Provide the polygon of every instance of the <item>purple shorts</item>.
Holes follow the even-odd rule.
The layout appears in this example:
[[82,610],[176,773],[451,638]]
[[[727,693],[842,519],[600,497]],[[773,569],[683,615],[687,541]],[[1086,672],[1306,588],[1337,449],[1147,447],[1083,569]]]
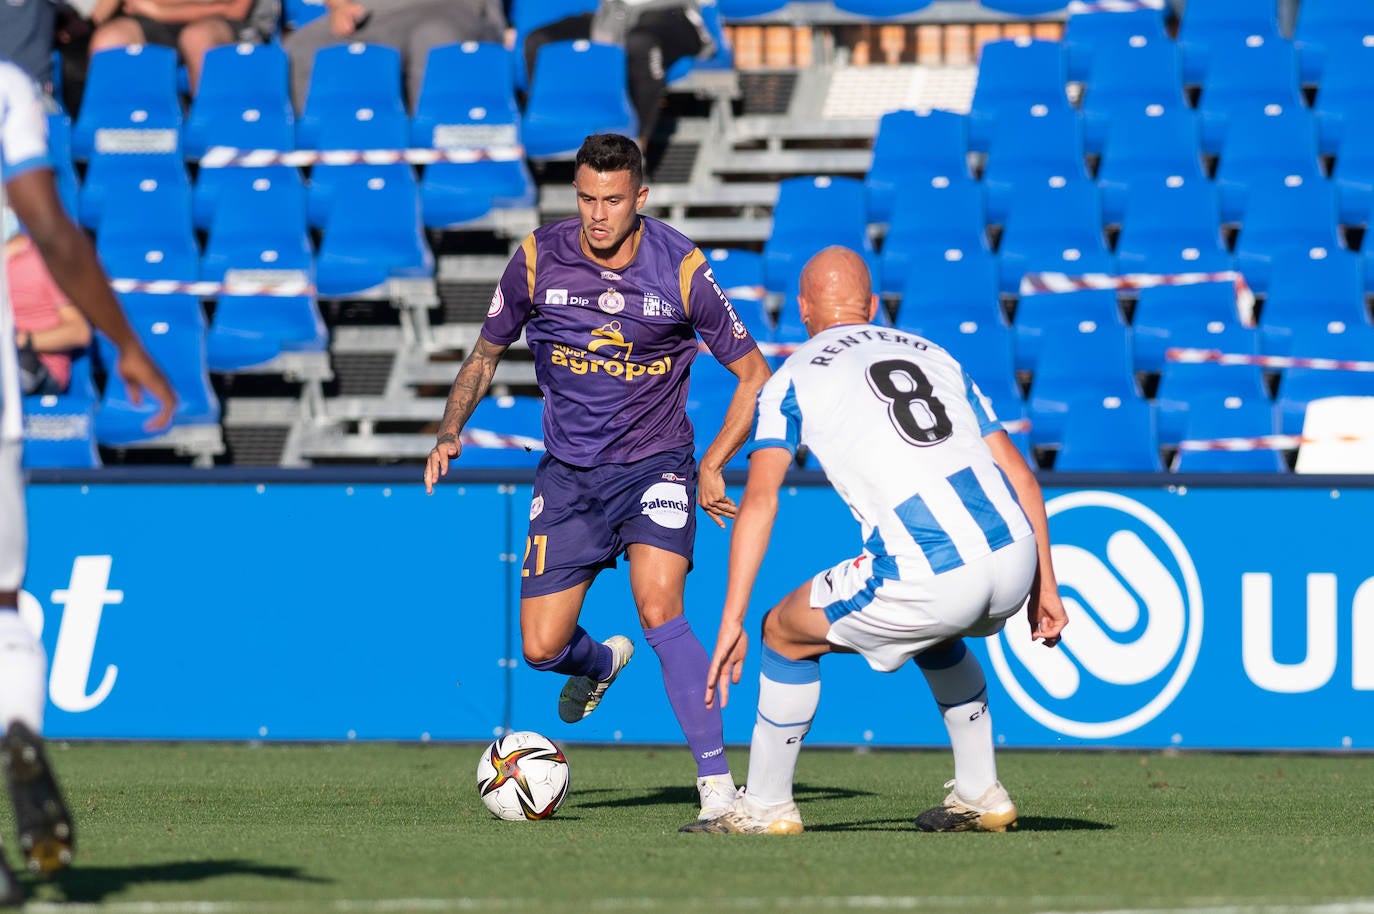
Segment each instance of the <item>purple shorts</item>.
[[534,597],[559,592],[595,577],[602,569],[615,567],[617,558],[632,543],[649,544],[691,559],[695,535],[697,470],[691,445],[668,451],[628,464],[613,464],[590,468],[575,468],[545,454],[536,469],[521,587],[522,597]]

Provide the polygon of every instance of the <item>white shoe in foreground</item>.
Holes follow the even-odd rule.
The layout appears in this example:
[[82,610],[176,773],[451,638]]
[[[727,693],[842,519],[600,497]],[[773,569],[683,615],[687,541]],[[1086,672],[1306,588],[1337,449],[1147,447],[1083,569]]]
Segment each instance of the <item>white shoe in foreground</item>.
[[[941,805],[921,813],[914,822],[917,830],[927,832],[979,831],[1002,832],[1017,827],[1017,808],[1000,782],[996,782],[975,800],[967,800],[952,789]],[[944,785],[951,789],[955,782],[951,780]]]
[[727,812],[713,819],[695,821],[682,827],[678,831],[688,833],[791,835],[803,833],[804,828],[798,808],[793,801],[773,807],[759,807],[749,801],[746,795],[739,795]]
[[735,800],[740,795],[729,772],[724,774],[697,778],[696,783],[700,799],[699,820],[713,819],[729,811]]
[[574,723],[582,720],[594,711],[615,679],[632,658],[634,651],[634,643],[624,635],[615,635],[603,642],[613,651],[613,663],[610,675],[605,680],[594,680],[586,676],[571,676],[560,693],[559,714],[563,722]]

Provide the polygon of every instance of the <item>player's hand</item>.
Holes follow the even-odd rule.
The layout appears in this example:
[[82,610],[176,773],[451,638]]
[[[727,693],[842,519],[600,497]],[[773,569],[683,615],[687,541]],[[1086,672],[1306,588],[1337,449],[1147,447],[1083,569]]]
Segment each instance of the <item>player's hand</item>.
[[1068,623],[1068,618],[1057,589],[1044,592],[1033,592],[1028,605],[1027,614],[1033,640],[1041,640],[1046,647],[1054,647],[1060,642],[1063,629]]
[[159,406],[158,412],[144,424],[144,429],[151,432],[165,430],[171,423],[177,402],[177,398],[166,378],[140,345],[127,345],[121,350],[116,365],[116,372],[125,383],[131,402],[136,406],[142,404],[145,396],[151,396]]
[[729,684],[738,684],[741,678],[744,660],[747,652],[748,637],[740,623],[733,623],[723,620],[718,636],[716,648],[708,670],[705,695],[705,707],[714,708],[717,688],[720,694],[720,707],[728,706]]
[[462,446],[457,436],[452,434],[445,434],[440,436],[428,456],[423,478],[427,494],[432,494],[434,485],[448,472],[450,461],[455,459],[461,454]]
[[710,516],[719,527],[724,528],[726,518],[735,518],[737,511],[737,505],[726,493],[723,473],[717,469],[713,470],[702,467],[699,472],[697,501],[699,506]]

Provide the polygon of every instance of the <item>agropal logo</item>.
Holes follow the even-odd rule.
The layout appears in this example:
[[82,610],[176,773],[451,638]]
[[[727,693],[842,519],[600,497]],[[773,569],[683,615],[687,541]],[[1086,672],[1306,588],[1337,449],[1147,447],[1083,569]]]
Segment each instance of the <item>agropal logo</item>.
[[1004,687],[1022,710],[1046,727],[1075,738],[1108,738],[1131,732],[1157,717],[1177,696],[1191,674],[1199,652],[1203,627],[1203,604],[1197,571],[1181,539],[1159,515],[1130,498],[1107,492],[1085,490],[1051,499],[1045,507],[1052,520],[1053,556],[1060,592],[1071,621],[1058,648],[1052,651],[1028,638],[1024,613],[1009,621],[1004,631],[987,642],[991,662]]

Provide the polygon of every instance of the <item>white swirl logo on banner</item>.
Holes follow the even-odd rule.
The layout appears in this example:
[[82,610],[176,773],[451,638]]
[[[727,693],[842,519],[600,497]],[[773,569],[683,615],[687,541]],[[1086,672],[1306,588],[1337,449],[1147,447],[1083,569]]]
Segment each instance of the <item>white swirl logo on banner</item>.
[[1052,523],[1055,572],[1070,621],[1059,648],[1051,651],[1028,637],[1024,611],[1008,622],[1003,632],[987,641],[990,660],[1002,684],[1019,707],[1040,724],[1068,736],[1088,739],[1113,737],[1133,731],[1154,719],[1174,700],[1190,676],[1199,653],[1203,627],[1203,604],[1197,571],[1181,539],[1160,516],[1134,500],[1111,492],[1083,491],[1056,497],[1045,505]]

